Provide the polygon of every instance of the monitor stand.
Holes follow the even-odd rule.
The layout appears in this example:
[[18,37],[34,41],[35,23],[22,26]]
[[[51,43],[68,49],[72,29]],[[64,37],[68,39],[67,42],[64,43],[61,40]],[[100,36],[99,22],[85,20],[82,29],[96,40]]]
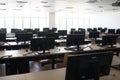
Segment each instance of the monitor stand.
[[112,65],[112,68],[119,70],[120,70],[120,64],[116,64],[118,65]]
[[98,46],[106,48],[116,48],[116,46],[112,45],[106,45],[98,44]]
[[63,48],[66,50],[78,51],[84,50],[80,48],[82,47],[76,46],[71,46],[69,47]]
[[45,51],[44,49],[42,54],[50,54],[50,52],[48,50],[46,53],[46,49]]

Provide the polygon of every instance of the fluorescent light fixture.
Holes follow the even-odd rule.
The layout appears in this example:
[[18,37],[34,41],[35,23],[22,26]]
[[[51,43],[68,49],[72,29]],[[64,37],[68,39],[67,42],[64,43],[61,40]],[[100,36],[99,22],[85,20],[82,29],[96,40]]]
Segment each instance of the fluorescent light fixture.
[[90,0],[85,3],[95,3],[99,1],[96,0]]
[[19,11],[23,9],[14,9],[15,11]]
[[0,5],[6,5],[6,3],[0,3]]
[[45,7],[50,7],[52,6],[46,5],[42,6]]
[[98,6],[99,8],[103,8],[103,6]]
[[65,7],[68,9],[72,9],[74,7]]
[[5,9],[0,9],[1,10],[7,10]]
[[45,1],[41,1],[41,3],[45,3],[45,4],[49,2]]
[[21,4],[25,3],[29,3],[26,1],[15,1],[18,3],[23,3]]
[[114,8],[111,10],[120,10],[118,8]]

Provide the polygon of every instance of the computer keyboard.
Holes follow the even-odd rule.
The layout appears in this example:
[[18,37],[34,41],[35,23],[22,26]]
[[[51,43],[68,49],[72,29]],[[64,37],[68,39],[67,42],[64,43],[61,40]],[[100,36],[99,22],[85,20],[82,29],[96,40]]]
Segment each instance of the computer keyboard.
[[73,46],[75,47],[71,46],[73,47],[69,47],[63,48],[66,50],[77,50],[77,47]]

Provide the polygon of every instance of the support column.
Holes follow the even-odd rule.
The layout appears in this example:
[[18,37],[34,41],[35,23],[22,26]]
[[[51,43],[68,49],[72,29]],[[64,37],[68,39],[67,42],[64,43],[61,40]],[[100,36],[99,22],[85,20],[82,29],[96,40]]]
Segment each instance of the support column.
[[56,27],[55,22],[55,12],[50,12],[49,15],[49,26],[50,28],[55,27]]

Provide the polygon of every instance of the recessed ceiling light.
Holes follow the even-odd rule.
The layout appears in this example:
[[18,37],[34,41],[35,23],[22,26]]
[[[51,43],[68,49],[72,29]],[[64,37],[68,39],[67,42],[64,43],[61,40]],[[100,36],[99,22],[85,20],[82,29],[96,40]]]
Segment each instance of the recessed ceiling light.
[[96,0],[90,0],[85,3],[95,3],[99,1]]
[[7,10],[5,9],[0,9],[1,10]]
[[36,12],[40,12],[40,10],[35,10]]
[[98,6],[99,8],[103,8],[103,6]]
[[23,10],[21,9],[13,9],[17,11]]
[[72,9],[74,7],[65,7],[68,9]]
[[46,5],[42,6],[45,7],[50,7],[52,6]]
[[111,10],[120,10],[118,8],[114,8]]
[[0,5],[6,5],[6,3],[0,3]]
[[88,10],[92,10],[89,8],[85,9]]
[[45,1],[41,1],[41,3],[45,3],[45,4],[49,2]]
[[29,3],[26,1],[15,1],[18,3]]

